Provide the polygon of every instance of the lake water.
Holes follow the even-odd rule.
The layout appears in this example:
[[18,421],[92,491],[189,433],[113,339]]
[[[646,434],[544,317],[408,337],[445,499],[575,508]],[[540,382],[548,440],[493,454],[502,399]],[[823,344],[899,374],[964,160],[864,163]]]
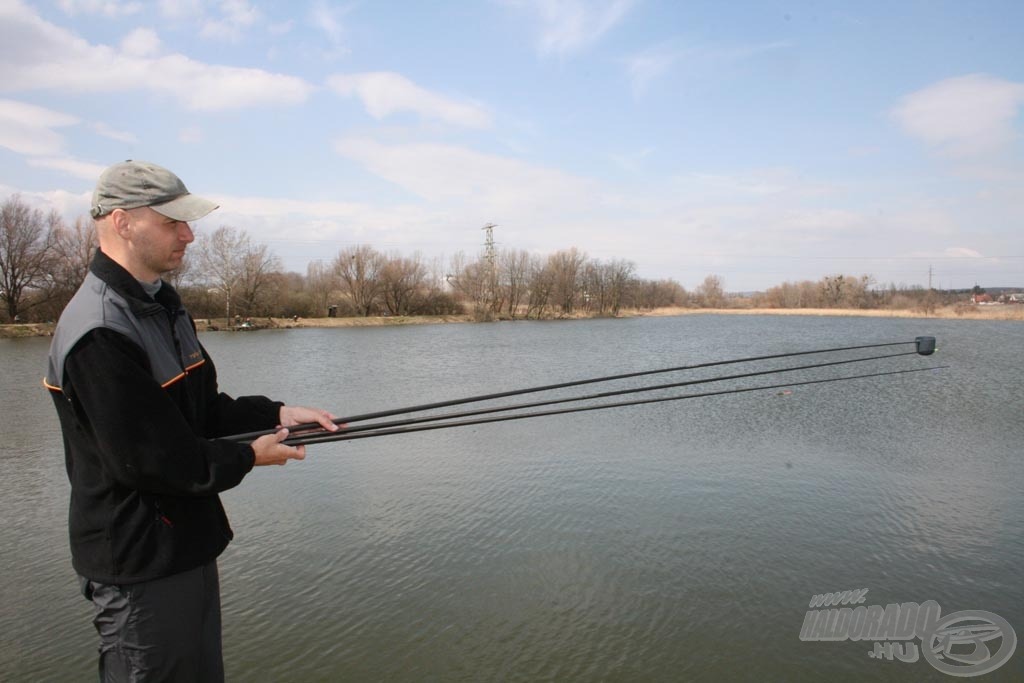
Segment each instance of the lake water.
[[[939,353],[794,374],[792,380],[946,364],[943,370],[774,390],[314,446],[304,462],[256,470],[223,497],[237,537],[221,559],[225,661],[229,681],[856,681],[953,680],[922,658],[912,664],[869,656],[873,641],[808,642],[799,638],[812,595],[867,587],[866,605],[936,601],[946,613],[981,609],[1002,617],[1024,638],[1024,324],[1007,322],[701,315],[688,317],[205,334],[202,340],[218,364],[223,391],[261,394],[350,414],[561,381],[721,359],[936,336]],[[0,681],[93,681],[96,641],[89,604],[78,595],[66,541],[68,487],[55,411],[41,384],[48,339],[0,340],[0,547],[5,579],[0,586]],[[983,680],[1024,680],[1024,654],[1019,652]],[[755,368],[728,366],[698,377]]]

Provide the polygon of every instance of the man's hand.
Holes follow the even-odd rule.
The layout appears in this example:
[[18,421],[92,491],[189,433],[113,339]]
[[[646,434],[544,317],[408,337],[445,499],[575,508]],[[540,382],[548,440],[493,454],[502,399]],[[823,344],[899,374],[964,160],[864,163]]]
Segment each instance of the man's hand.
[[305,458],[305,445],[294,447],[280,443],[289,436],[288,426],[317,423],[324,429],[331,432],[337,431],[340,427],[333,422],[335,416],[325,410],[294,406],[281,406],[279,416],[282,428],[275,433],[262,436],[250,443],[255,455],[254,466],[273,465],[284,465],[291,459],[300,460]]
[[254,466],[275,465],[284,465],[291,459],[302,460],[305,456],[305,446],[292,447],[281,443],[289,434],[288,429],[280,429],[277,433],[261,436],[250,444],[255,454]]
[[295,406],[281,406],[279,413],[280,425],[286,428],[301,424],[318,423],[325,429],[332,432],[338,430],[339,426],[333,422],[336,417],[327,411],[319,409]]

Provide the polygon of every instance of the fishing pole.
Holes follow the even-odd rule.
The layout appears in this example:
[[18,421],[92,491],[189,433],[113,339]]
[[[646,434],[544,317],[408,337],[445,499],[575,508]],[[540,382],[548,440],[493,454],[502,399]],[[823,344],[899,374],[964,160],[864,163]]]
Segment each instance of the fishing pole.
[[[915,344],[915,354],[930,355],[935,352],[935,337],[920,336],[911,341],[878,343],[755,356],[619,374],[525,388],[386,410],[337,418],[332,421],[339,425],[440,408],[451,407],[471,403],[591,384],[658,374],[749,362],[828,353],[894,346],[906,344]],[[269,429],[238,434],[221,438],[233,441],[248,442],[267,434],[275,433],[275,429]],[[288,428],[294,432],[322,429],[320,423],[305,423]]]
[[[466,411],[408,418],[401,420],[374,423],[356,426],[348,426],[344,432],[350,433],[418,424],[436,421],[548,406],[573,402],[580,402],[631,394],[648,392],[716,382],[740,379],[773,374],[828,367],[875,360],[889,359],[916,354],[916,351],[903,353],[888,354],[797,366],[768,370],[750,372],[647,386],[607,391],[580,396],[557,398],[531,402],[489,407]],[[296,445],[303,437],[317,435],[321,433],[334,434],[322,429],[317,431],[297,434],[283,441],[287,445]]]
[[665,402],[726,395],[791,387],[853,380],[942,369],[949,366],[931,366],[933,367],[890,371],[849,376],[738,388],[676,396],[642,399],[527,413],[486,417],[458,421],[427,424],[410,424],[405,426],[357,431],[350,429],[343,429],[337,432],[322,431],[316,434],[302,435],[288,439],[283,442],[292,445],[309,445],[442,429],[566,414]]

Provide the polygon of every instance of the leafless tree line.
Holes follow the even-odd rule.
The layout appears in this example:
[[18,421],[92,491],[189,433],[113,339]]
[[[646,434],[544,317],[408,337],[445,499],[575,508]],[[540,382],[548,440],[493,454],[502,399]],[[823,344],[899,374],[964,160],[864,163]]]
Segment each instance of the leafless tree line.
[[855,276],[838,274],[826,276],[817,281],[785,282],[756,295],[750,299],[751,306],[767,308],[826,308],[919,310],[929,314],[941,305],[951,305],[963,300],[963,296],[955,292],[943,292],[918,286],[893,283],[880,287],[870,275]]
[[[469,313],[479,320],[618,315],[622,310],[685,306],[715,308],[736,307],[816,308],[933,307],[944,302],[935,291],[893,285],[880,289],[869,276],[830,275],[817,282],[784,283],[749,298],[727,295],[721,277],[711,274],[690,293],[674,280],[646,280],[638,277],[634,263],[622,259],[596,260],[574,247],[546,255],[511,249],[469,256],[459,252],[448,260],[380,251],[366,244],[342,249],[332,258],[311,261],[305,274],[283,271],[280,259],[265,245],[254,242],[243,229],[223,226],[198,237],[181,269],[169,275],[195,317],[225,320],[229,326],[241,318],[274,316],[281,317],[447,315]],[[0,205],[0,296],[6,321],[55,320],[85,276],[97,242],[92,219],[80,218],[67,227],[57,213],[33,209],[15,194]]]
[[564,317],[578,315],[618,315],[623,308],[652,308],[661,306],[686,305],[688,299],[686,291],[674,281],[642,281],[636,276],[634,263],[619,259],[606,261],[592,260],[574,247],[547,255],[532,254],[524,250],[501,250],[491,259],[481,257],[471,260],[461,253],[452,258],[448,281],[478,319],[504,319]]
[[[579,315],[616,315],[624,308],[687,305],[688,293],[673,280],[647,281],[637,278],[634,264],[625,260],[597,261],[574,248],[544,256],[520,250],[499,251],[493,258],[457,254],[448,261],[424,258],[422,254],[384,253],[367,244],[343,249],[332,258],[310,262],[305,274],[283,272],[280,259],[265,245],[254,242],[244,230],[225,226],[198,236],[181,268],[168,276],[197,318],[224,319],[229,326],[242,318],[272,316],[372,316],[446,315],[470,312],[479,319],[560,317]],[[4,304],[6,321],[55,320],[85,276],[97,243],[94,223],[86,217],[67,227],[56,212],[43,213],[13,195],[0,206],[0,299]]]

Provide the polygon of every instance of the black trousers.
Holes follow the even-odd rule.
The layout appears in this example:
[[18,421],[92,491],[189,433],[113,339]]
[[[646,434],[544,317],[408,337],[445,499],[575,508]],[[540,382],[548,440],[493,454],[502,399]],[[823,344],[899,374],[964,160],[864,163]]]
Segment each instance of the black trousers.
[[140,583],[120,585],[102,584],[79,577],[84,596],[93,602],[95,609],[94,624],[100,637],[99,656],[100,680],[104,683],[148,682],[152,681],[171,682],[220,683],[224,680],[221,643],[221,619],[218,570],[215,561],[199,568],[164,578]]

